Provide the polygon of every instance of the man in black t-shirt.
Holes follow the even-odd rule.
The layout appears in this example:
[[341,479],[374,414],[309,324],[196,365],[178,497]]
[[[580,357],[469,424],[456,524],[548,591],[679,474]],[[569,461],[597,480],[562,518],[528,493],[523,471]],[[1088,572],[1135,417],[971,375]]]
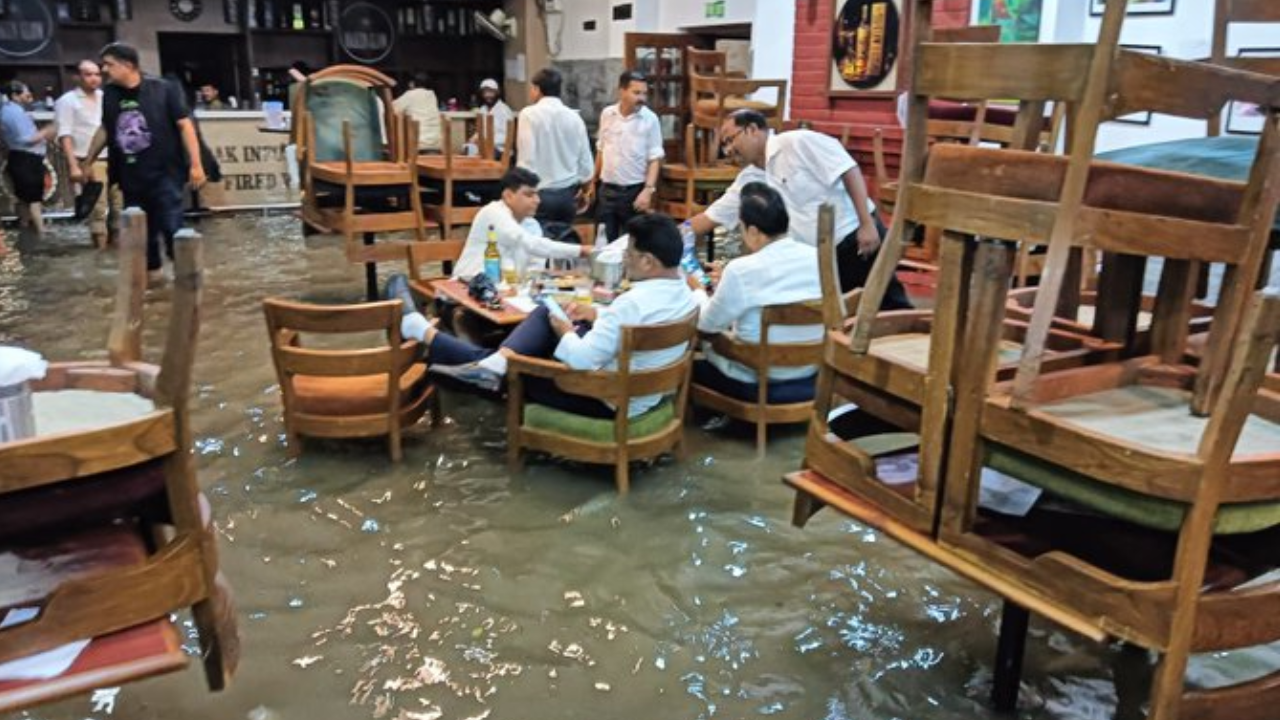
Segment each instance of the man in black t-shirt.
[[182,225],[184,185],[200,188],[206,181],[195,128],[184,99],[176,86],[159,78],[140,73],[137,49],[121,43],[112,43],[101,51],[102,69],[110,81],[104,90],[102,124],[95,136],[85,162],[86,172],[104,145],[108,146],[109,181],[120,185],[125,206],[137,206],[147,214],[147,264],[150,281],[159,280],[162,265],[161,240],[170,257],[174,235]]

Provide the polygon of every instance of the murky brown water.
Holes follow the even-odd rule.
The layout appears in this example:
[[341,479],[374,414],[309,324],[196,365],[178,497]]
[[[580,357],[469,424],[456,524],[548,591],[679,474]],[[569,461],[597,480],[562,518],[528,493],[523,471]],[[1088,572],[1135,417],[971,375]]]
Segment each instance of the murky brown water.
[[[748,435],[689,428],[690,460],[638,472],[629,498],[617,499],[608,470],[534,461],[525,476],[509,478],[503,465],[503,407],[463,395],[445,395],[446,426],[410,432],[402,465],[390,464],[383,443],[312,444],[299,462],[288,460],[259,301],[270,294],[333,302],[360,299],[363,272],[345,263],[332,240],[304,243],[292,218],[244,216],[205,220],[207,287],[194,408],[202,483],[215,507],[225,572],[236,588],[243,636],[243,663],[230,691],[208,694],[199,668],[121,688],[112,713],[94,709],[87,696],[18,716],[54,720],[95,718],[284,719],[387,718],[395,720],[545,718],[994,718],[987,704],[999,603],[986,593],[828,510],[801,531],[788,526],[790,496],[778,478],[800,463],[801,431],[778,433],[766,460],[757,461]],[[37,252],[0,257],[0,341],[27,344],[59,359],[101,357],[113,294],[115,257],[90,251],[81,230],[63,227]],[[1120,717],[1134,717],[1145,695],[1144,657],[1097,645],[1044,624],[1034,624],[1018,717],[1033,720],[1111,717],[1121,696]],[[165,294],[148,300],[147,346],[155,359],[164,323]],[[1275,654],[1226,666],[1228,674],[1275,661]]]

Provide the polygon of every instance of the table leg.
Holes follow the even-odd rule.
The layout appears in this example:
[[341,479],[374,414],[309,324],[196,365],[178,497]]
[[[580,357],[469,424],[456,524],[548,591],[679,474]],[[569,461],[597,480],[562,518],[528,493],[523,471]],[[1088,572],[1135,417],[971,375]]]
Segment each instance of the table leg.
[[1006,713],[1015,711],[1020,681],[1030,614],[1028,610],[1006,600],[1003,605],[997,649],[992,692],[992,703],[997,712]]
[[[379,292],[377,282],[377,264],[374,262],[365,262],[366,286],[366,297],[367,301],[372,302],[377,301],[379,297]],[[363,236],[363,241],[365,246],[372,246],[375,242],[375,234],[371,232],[366,232]]]

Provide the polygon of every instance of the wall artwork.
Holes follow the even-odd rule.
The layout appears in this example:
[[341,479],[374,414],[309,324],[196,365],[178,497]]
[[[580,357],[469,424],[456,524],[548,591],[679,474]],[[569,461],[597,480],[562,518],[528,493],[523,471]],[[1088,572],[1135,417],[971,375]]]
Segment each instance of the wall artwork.
[[881,94],[891,95],[897,90],[899,42],[903,34],[901,0],[836,0],[832,35],[829,94],[833,96],[861,96]]
[[[1253,103],[1232,101],[1229,105],[1226,113],[1225,130],[1228,134],[1251,135],[1260,135],[1263,129],[1265,116],[1260,107]],[[1269,48],[1241,48],[1238,52],[1239,57],[1280,57],[1280,48],[1273,47]]]
[[1001,42],[1012,42],[1035,43],[1039,41],[1042,10],[1042,0],[979,0],[977,23],[983,25],[992,24],[999,25],[1001,29]]
[[[1173,14],[1175,0],[1128,0],[1128,6],[1126,14],[1130,15],[1153,14]],[[1107,0],[1090,0],[1090,15],[1095,16],[1102,16]]]

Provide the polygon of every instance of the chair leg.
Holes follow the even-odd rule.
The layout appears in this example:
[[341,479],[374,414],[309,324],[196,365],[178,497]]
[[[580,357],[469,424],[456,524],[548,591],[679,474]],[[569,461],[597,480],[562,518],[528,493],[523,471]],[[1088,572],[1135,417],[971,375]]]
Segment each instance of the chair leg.
[[507,461],[509,474],[520,474],[524,472],[524,453],[523,449],[515,439],[509,437],[508,442]]
[[756,436],[757,456],[763,458],[766,453],[768,424],[764,418],[761,417],[756,420]]
[[992,691],[992,704],[997,712],[1010,713],[1015,710],[1020,682],[1030,614],[1027,609],[1006,600],[1003,604],[994,673],[994,679]]
[[438,427],[443,423],[443,414],[439,391],[438,388],[433,390],[429,402],[429,412],[433,428]]
[[629,473],[629,462],[627,457],[623,455],[616,460],[615,477],[618,491],[620,495],[626,495],[629,491],[630,482]]
[[1184,679],[1189,659],[1187,652],[1166,652],[1160,657],[1151,686],[1149,720],[1178,720],[1180,708],[1185,688]]
[[302,452],[302,441],[301,436],[286,426],[286,452],[292,458],[296,458],[300,456]]
[[399,428],[393,428],[388,434],[388,441],[390,457],[393,462],[397,463],[401,462],[403,457],[402,446],[402,437]]
[[240,643],[234,598],[231,589],[224,576],[218,572],[210,597],[194,605],[192,611],[200,640],[207,683],[211,690],[218,691],[226,688],[238,665],[240,650]]

